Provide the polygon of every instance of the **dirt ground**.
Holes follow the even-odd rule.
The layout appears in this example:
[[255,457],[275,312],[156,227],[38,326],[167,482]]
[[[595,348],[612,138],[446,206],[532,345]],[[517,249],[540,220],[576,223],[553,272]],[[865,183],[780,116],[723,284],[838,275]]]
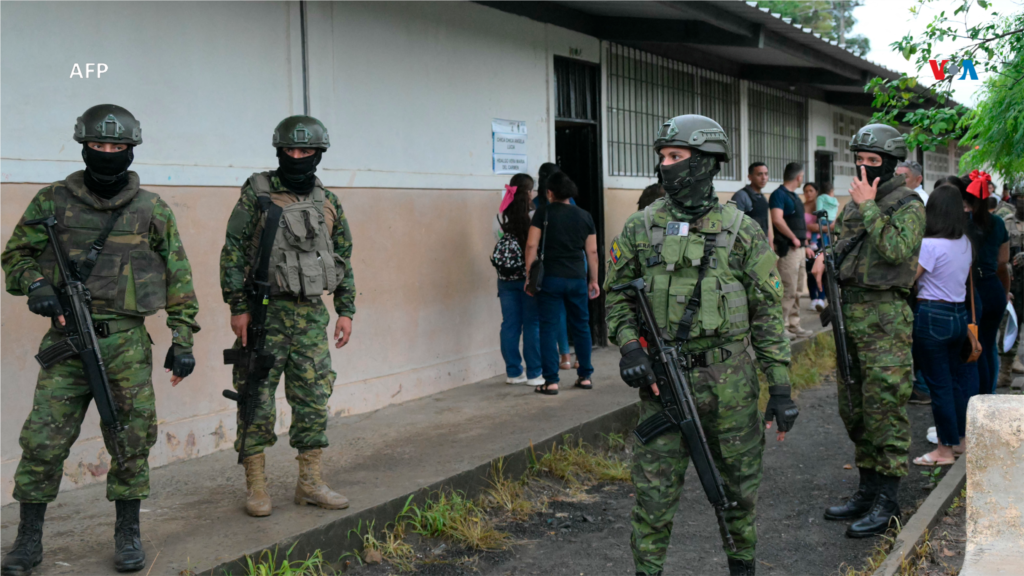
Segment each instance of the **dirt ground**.
[[966,545],[966,507],[961,496],[950,509],[946,511],[938,524],[932,530],[928,541],[929,545],[922,555],[918,568],[913,576],[954,576],[958,574],[963,563]]
[[[852,540],[843,535],[848,523],[824,521],[821,515],[825,506],[839,503],[855,490],[858,476],[853,464],[853,449],[837,412],[835,384],[830,375],[820,388],[802,392],[797,400],[802,414],[785,442],[777,444],[772,433],[767,442],[758,507],[758,571],[759,575],[823,576],[840,574],[844,566],[862,567],[877,539]],[[444,576],[471,574],[502,576],[542,575],[547,576],[630,575],[635,573],[629,546],[629,514],[634,502],[631,483],[597,484],[586,491],[587,497],[578,501],[559,498],[555,479],[542,477],[529,489],[542,492],[546,483],[554,495],[544,512],[534,514],[525,522],[500,522],[499,528],[511,534],[517,542],[508,551],[475,553],[436,540],[410,540],[419,555],[416,574]],[[712,509],[707,503],[691,467],[677,516],[665,574],[706,576],[728,573]],[[924,469],[911,465],[910,475],[901,483],[900,501],[907,519],[927,497],[931,479],[920,473]],[[913,440],[911,458],[929,450],[924,434],[933,421],[929,406],[909,406]],[[347,572],[363,576],[382,576],[400,572],[387,564],[353,568]]]

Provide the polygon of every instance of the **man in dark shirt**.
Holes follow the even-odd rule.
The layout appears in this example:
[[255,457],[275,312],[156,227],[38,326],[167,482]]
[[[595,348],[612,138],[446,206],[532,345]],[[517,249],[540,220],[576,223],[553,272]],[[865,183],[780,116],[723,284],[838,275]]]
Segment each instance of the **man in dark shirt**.
[[778,268],[784,288],[783,301],[783,314],[786,325],[786,337],[808,337],[812,332],[801,329],[799,314],[799,291],[806,283],[805,257],[813,259],[814,253],[805,247],[807,232],[802,201],[796,194],[803,182],[804,170],[800,163],[792,162],[784,168],[784,182],[771,196],[769,200],[772,222],[776,232],[774,238],[776,251],[779,257]]
[[768,182],[769,177],[767,165],[762,162],[753,162],[748,169],[748,177],[750,184],[737,191],[732,198],[738,209],[758,223],[768,237],[770,246],[773,240],[772,231],[769,225],[769,209],[768,202],[762,191]]

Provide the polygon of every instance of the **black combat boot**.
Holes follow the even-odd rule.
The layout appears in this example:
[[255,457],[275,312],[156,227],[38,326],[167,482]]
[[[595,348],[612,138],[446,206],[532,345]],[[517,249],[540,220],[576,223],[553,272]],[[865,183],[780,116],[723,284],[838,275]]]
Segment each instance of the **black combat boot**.
[[729,571],[730,576],[755,576],[755,562],[752,560],[743,560],[728,558],[728,564],[730,572]]
[[31,573],[32,568],[40,564],[42,557],[42,530],[47,503],[20,503],[20,519],[17,536],[12,548],[3,558],[1,572],[5,575],[26,575]]
[[860,475],[859,488],[848,500],[845,504],[827,508],[823,517],[828,520],[845,520],[862,518],[871,508],[879,489],[877,481],[877,474],[872,470],[864,468],[858,468]]
[[114,565],[116,570],[120,572],[128,572],[141,570],[145,564],[145,553],[142,547],[139,522],[139,516],[141,500],[115,500],[116,511],[115,534],[115,558]]
[[877,482],[880,489],[870,510],[867,515],[853,523],[846,532],[847,537],[860,538],[884,534],[890,528],[895,528],[901,519],[901,512],[898,504],[897,495],[900,478],[895,476],[877,475]]

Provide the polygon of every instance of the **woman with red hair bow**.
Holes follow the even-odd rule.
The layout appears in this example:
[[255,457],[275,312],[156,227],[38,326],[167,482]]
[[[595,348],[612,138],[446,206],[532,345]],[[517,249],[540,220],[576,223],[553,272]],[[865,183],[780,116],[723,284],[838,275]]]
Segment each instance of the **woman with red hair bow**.
[[980,299],[978,310],[978,337],[983,350],[978,362],[979,380],[979,394],[994,394],[999,372],[999,361],[996,341],[998,329],[1010,295],[1009,254],[1009,236],[1003,218],[989,213],[987,200],[991,194],[991,179],[988,174],[975,170],[967,177],[961,179],[967,186],[960,189],[966,211],[972,213],[966,230],[974,248],[974,261],[972,272],[975,288]]

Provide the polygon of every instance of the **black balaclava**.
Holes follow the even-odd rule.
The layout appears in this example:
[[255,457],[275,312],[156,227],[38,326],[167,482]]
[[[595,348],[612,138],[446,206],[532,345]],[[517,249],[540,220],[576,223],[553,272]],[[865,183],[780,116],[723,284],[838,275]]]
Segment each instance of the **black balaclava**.
[[1024,196],[1017,196],[1012,199],[1014,203],[1015,207],[1015,216],[1018,222],[1024,222]]
[[315,185],[316,178],[315,176],[316,168],[322,157],[322,150],[318,149],[313,155],[297,159],[292,157],[285,153],[284,148],[277,148],[277,156],[279,163],[279,167],[276,173],[282,185],[295,194],[304,195],[310,193]]
[[673,206],[694,220],[700,218],[718,203],[714,190],[712,179],[720,170],[719,162],[716,157],[693,150],[692,156],[688,159],[666,166],[659,164],[659,169],[666,194]]
[[[879,178],[879,186],[891,180],[895,175],[895,170],[899,160],[894,156],[884,153],[878,153],[882,160],[881,166],[872,166],[862,165],[865,169],[867,181],[869,185],[874,182],[875,178]],[[857,166],[857,171],[859,176],[861,166]]]
[[118,152],[102,152],[90,148],[87,143],[83,143],[82,157],[86,165],[84,177],[84,183],[89,190],[101,198],[109,200],[118,194],[128,184],[128,175],[127,171],[134,159],[133,146],[129,145],[125,150]]

